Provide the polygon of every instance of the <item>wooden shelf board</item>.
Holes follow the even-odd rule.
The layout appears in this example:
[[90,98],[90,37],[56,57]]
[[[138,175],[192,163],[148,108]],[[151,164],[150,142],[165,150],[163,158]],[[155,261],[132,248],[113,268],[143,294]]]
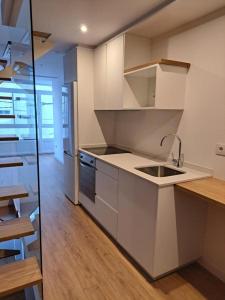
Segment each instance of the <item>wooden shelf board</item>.
[[124,70],[124,75],[128,75],[127,73],[140,71],[145,68],[150,67],[157,64],[161,64],[174,66],[181,67],[188,69],[190,68],[191,64],[186,62],[172,60],[166,59],[161,58],[163,59],[156,60],[145,64],[140,65],[127,69]]
[[16,239],[34,234],[34,232],[35,232],[32,224],[29,218],[25,217],[21,217],[23,218],[17,218],[13,220],[1,222],[0,225],[0,242],[7,241],[11,240]]
[[16,157],[12,158],[0,158],[0,168],[11,167],[16,167],[23,166],[23,161],[19,158]]
[[225,208],[225,181],[211,177],[209,178],[202,179],[176,184],[176,185],[179,189],[200,197],[205,199],[215,204],[223,205]]
[[133,108],[135,107],[130,108],[126,107],[127,108],[123,107],[125,108],[111,109],[93,109],[96,111],[143,111],[150,110],[154,111],[154,110],[158,111],[158,110],[160,111],[165,110],[172,111],[170,110],[175,111],[182,111],[185,109],[183,108],[175,108],[177,109],[171,108],[165,108],[149,107],[137,107]]
[[28,287],[38,284],[42,282],[42,277],[36,258],[32,257],[21,261],[18,261],[13,263],[0,266],[0,297],[6,296],[22,290]]
[[9,136],[11,135],[7,136],[1,135],[0,137],[0,141],[18,141],[19,139],[20,138],[14,135],[13,135]]
[[0,114],[0,119],[15,119],[15,115],[9,114]]
[[0,187],[0,201],[15,199],[20,198],[28,197],[29,194],[23,186],[7,186],[3,187]]

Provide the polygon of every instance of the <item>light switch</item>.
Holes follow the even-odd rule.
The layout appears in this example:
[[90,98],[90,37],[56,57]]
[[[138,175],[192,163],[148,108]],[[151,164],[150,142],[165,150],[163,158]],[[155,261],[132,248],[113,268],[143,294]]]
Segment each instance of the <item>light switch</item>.
[[216,154],[218,155],[225,156],[225,144],[219,143],[220,144],[216,144]]

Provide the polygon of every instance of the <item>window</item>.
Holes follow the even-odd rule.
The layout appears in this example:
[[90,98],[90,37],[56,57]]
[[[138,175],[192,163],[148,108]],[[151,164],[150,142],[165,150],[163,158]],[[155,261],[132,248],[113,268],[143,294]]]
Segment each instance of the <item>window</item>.
[[[12,97],[12,99],[0,99],[0,114],[15,114],[17,118],[13,119],[0,119],[0,134],[2,135],[15,134],[22,138],[33,138],[35,123],[35,110],[34,103],[32,86],[26,83],[22,84],[18,84],[14,82],[3,82],[0,86],[0,97],[6,96],[8,97]],[[44,80],[38,80],[36,87],[36,91],[38,114],[39,139],[54,139],[54,124],[53,101],[53,94],[52,81],[43,79]]]

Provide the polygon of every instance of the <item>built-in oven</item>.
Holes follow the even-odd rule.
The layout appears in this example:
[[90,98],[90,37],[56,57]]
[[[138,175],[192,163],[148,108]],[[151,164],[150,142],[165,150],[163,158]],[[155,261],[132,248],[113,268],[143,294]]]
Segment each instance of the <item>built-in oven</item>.
[[94,202],[95,202],[95,186],[96,166],[96,159],[89,155],[84,153],[80,153],[79,158],[80,169],[79,171],[80,181],[79,179],[80,185],[80,192],[84,194],[87,198]]

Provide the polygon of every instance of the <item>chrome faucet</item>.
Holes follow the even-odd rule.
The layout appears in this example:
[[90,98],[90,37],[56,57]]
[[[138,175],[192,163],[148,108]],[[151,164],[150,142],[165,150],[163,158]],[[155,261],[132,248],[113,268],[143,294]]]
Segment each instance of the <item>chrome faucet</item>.
[[173,136],[177,138],[179,142],[179,154],[177,159],[174,158],[174,154],[172,152],[172,159],[173,165],[177,166],[178,167],[182,167],[183,165],[184,160],[184,156],[181,152],[182,143],[181,139],[178,135],[174,134],[169,134],[165,136],[161,139],[160,146],[162,147],[164,140],[169,136]]

